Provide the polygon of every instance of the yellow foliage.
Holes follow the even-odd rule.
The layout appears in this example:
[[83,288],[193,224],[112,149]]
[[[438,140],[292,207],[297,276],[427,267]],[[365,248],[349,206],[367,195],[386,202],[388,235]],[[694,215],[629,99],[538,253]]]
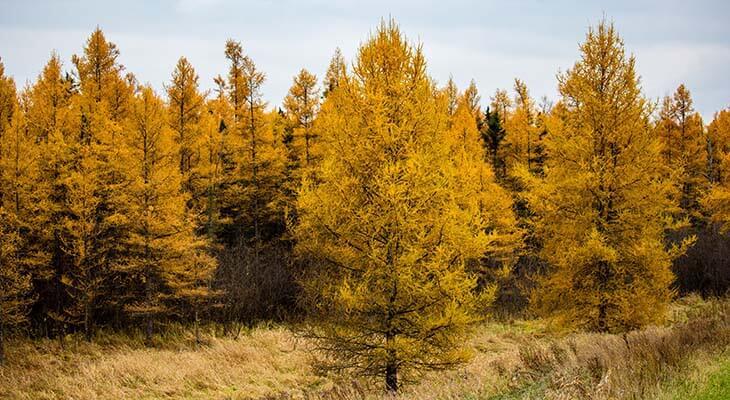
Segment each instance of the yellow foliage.
[[671,170],[673,179],[680,190],[680,205],[683,211],[683,215],[696,220],[702,218],[700,213],[699,200],[707,188],[707,181],[705,175],[707,166],[706,137],[704,131],[704,125],[699,114],[694,110],[690,94],[684,85],[680,85],[672,97],[665,97],[654,129],[661,140],[663,146],[662,153],[664,160]]
[[650,129],[648,120],[649,108],[641,93],[633,57],[625,56],[623,44],[612,25],[603,22],[596,28],[591,28],[581,48],[582,58],[572,69],[558,78],[562,104],[557,115],[561,120],[558,130],[551,131],[546,142],[548,156],[544,180],[523,174],[531,184],[529,203],[538,215],[536,229],[543,244],[542,255],[554,268],[531,298],[535,308],[542,313],[555,316],[562,326],[602,331],[622,331],[660,321],[673,292],[670,288],[673,278],[670,268],[672,259],[680,252],[664,248],[664,231],[672,225],[670,214],[676,210],[673,184],[665,179],[666,173],[661,158],[661,144]]
[[366,375],[385,377],[386,387],[394,391],[402,380],[414,379],[422,370],[446,368],[463,362],[469,355],[459,343],[470,324],[480,318],[477,309],[484,306],[495,291],[476,292],[476,276],[467,270],[468,264],[485,256],[506,253],[516,238],[508,198],[495,183],[480,149],[474,118],[465,113],[463,129],[449,130],[446,103],[428,76],[421,47],[408,44],[395,23],[383,23],[366,43],[360,47],[352,72],[340,80],[338,89],[329,93],[317,120],[322,142],[323,159],[314,172],[315,179],[306,179],[298,200],[300,223],[295,229],[298,253],[312,264],[304,287],[308,299],[323,323],[312,331],[328,354],[331,368],[352,368]]
[[708,149],[707,172],[711,185],[711,189],[702,200],[703,207],[710,212],[713,220],[720,223],[725,231],[730,227],[730,108],[717,113],[708,128]]

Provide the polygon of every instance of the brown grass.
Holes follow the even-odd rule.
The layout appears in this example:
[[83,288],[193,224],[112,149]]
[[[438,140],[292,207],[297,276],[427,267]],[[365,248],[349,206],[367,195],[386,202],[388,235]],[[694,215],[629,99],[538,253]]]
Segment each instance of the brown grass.
[[117,338],[111,343],[90,344],[73,340],[62,349],[57,341],[22,341],[9,347],[9,364],[0,370],[0,398],[20,399],[129,399],[182,398],[188,399],[221,398],[241,399],[258,398],[281,390],[294,388],[296,392],[321,388],[326,382],[323,378],[314,376],[309,365],[307,354],[299,347],[291,334],[284,328],[254,329],[239,340],[207,336],[207,345],[197,349],[189,338],[168,344],[163,348],[146,348],[133,339],[121,340]]
[[[206,399],[385,399],[379,382],[369,382],[346,376],[316,376],[305,344],[284,327],[260,327],[247,332],[237,339],[217,337],[210,332],[205,335],[206,344],[196,349],[191,333],[180,333],[159,339],[156,348],[146,348],[141,337],[102,334],[92,345],[71,337],[62,350],[58,341],[38,341],[22,340],[11,344],[8,349],[9,364],[0,370],[0,398],[19,399],[155,399],[159,398]],[[667,381],[690,373],[698,361],[727,351],[730,344],[730,300],[705,302],[694,298],[680,301],[673,308],[670,325],[649,328],[624,335],[578,333],[560,336],[549,334],[542,321],[519,321],[509,324],[487,324],[477,329],[470,343],[475,355],[472,362],[455,371],[427,374],[421,382],[404,388],[398,399],[652,399]]]
[[[697,360],[709,360],[712,355],[726,353],[730,347],[730,300],[703,301],[695,296],[678,302],[671,310],[670,320],[666,326],[652,327],[622,335],[578,333],[558,337],[547,334],[543,325],[534,322],[526,326],[485,326],[475,335],[471,345],[478,351],[475,360],[461,370],[428,375],[421,384],[405,388],[400,399],[598,399],[654,399],[667,382],[692,373],[697,367]],[[343,396],[333,397],[328,394],[317,398],[328,399],[358,399],[364,396],[350,395],[343,391]],[[371,393],[371,398],[384,398]]]

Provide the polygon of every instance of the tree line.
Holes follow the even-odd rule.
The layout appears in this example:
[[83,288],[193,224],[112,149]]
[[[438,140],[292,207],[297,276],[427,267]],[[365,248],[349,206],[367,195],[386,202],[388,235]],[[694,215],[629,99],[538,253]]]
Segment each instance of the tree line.
[[547,317],[558,327],[606,332],[625,331],[660,321],[670,300],[679,292],[698,291],[705,295],[723,295],[728,286],[726,223],[730,218],[730,110],[719,111],[707,126],[693,107],[690,92],[683,84],[658,104],[643,95],[633,55],[628,55],[613,25],[604,21],[588,31],[577,63],[558,77],[558,101],[534,100],[524,82],[516,78],[513,95],[498,89],[485,110],[474,81],[462,92],[451,79],[443,86],[430,77],[421,45],[409,42],[394,21],[386,21],[362,44],[350,65],[337,49],[322,81],[302,68],[280,107],[269,107],[261,95],[266,76],[237,41],[228,40],[223,51],[229,71],[214,78],[215,89],[202,92],[194,67],[181,56],[161,96],[118,63],[120,51],[96,28],[67,72],[54,52],[36,81],[19,90],[0,64],[0,362],[3,334],[9,331],[37,337],[61,337],[79,331],[92,341],[96,329],[142,329],[148,341],[168,322],[216,321],[227,334],[260,320],[307,319],[306,332],[328,356],[322,366],[385,378],[385,387],[393,391],[425,370],[449,368],[469,358],[459,339],[489,313],[525,311]]

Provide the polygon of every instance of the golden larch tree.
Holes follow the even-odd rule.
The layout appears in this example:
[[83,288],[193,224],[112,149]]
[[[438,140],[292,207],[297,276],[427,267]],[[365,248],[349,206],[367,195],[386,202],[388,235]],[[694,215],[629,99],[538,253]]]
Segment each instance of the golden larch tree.
[[101,29],[97,27],[88,39],[84,47],[83,55],[73,55],[72,62],[76,66],[81,92],[96,104],[103,104],[111,119],[118,123],[122,121],[129,110],[130,99],[134,90],[134,78],[131,74],[123,75],[124,68],[118,61],[120,51],[114,43],[108,41]]
[[680,206],[683,210],[682,217],[688,217],[696,222],[702,218],[699,203],[700,199],[707,188],[707,182],[705,178],[706,166],[706,139],[703,122],[698,112],[694,111],[693,102],[689,91],[682,83],[671,97],[667,96],[663,100],[658,119],[655,125],[656,134],[660,137],[663,145],[662,154],[680,190]]
[[[32,192],[32,179],[35,174],[33,170],[37,154],[31,147],[35,141],[28,137],[23,112],[18,107],[13,80],[5,76],[0,62],[0,96],[8,96],[0,99],[4,103],[0,107],[4,107],[1,123],[0,138],[0,356],[0,366],[5,363],[4,340],[6,330],[20,326],[27,321],[28,306],[31,302],[31,276],[28,267],[28,259],[34,256],[26,251],[32,243],[24,234],[24,229],[32,225],[32,209],[34,205],[29,197]],[[10,121],[3,120],[9,115]]]
[[319,107],[319,91],[317,87],[317,77],[303,68],[294,78],[293,83],[287,95],[284,100],[284,109],[292,125],[294,145],[295,149],[300,148],[302,163],[304,167],[309,167],[314,159],[313,148],[316,135],[313,129],[314,120]]
[[581,49],[581,59],[566,73],[559,75],[559,90],[563,107],[561,129],[550,133],[546,142],[548,154],[544,179],[532,179],[531,191],[528,196],[530,206],[537,214],[536,229],[543,246],[541,254],[553,269],[533,294],[532,301],[536,310],[554,317],[561,326],[605,332],[624,331],[660,321],[664,318],[667,305],[673,296],[671,262],[680,251],[665,248],[664,233],[671,223],[670,214],[676,210],[672,183],[666,180],[660,142],[650,129],[649,118],[650,107],[642,94],[633,56],[625,55],[623,43],[612,24],[603,21],[595,28],[590,28]]
[[701,204],[705,210],[709,211],[711,219],[720,224],[723,231],[727,231],[730,226],[730,109],[725,109],[716,113],[713,120],[708,126],[707,139],[707,158],[706,162],[707,176],[711,185],[709,190],[701,200]]
[[54,260],[60,286],[66,294],[60,301],[60,305],[51,315],[62,326],[69,324],[83,327],[87,340],[92,338],[96,311],[105,307],[108,312],[120,311],[125,292],[109,282],[115,274],[113,267],[125,258],[126,250],[123,246],[126,229],[123,218],[127,204],[121,199],[125,184],[122,157],[124,135],[122,125],[129,112],[134,83],[132,75],[122,76],[123,67],[117,61],[119,51],[113,43],[107,41],[101,30],[97,28],[88,39],[81,55],[74,55],[72,60],[75,65],[79,91],[70,98],[60,135],[56,135],[52,148],[54,159],[59,161],[55,192],[62,194],[53,198],[59,215],[52,219],[56,246]]
[[183,177],[183,188],[192,196],[196,195],[195,185],[197,177],[196,167],[201,156],[198,148],[201,135],[202,135],[199,124],[204,107],[204,97],[199,90],[198,76],[193,67],[185,57],[181,57],[177,63],[170,82],[166,87],[168,102],[170,124],[175,133],[175,140],[178,147],[179,170]]
[[227,87],[229,101],[232,107],[233,119],[230,131],[235,137],[229,142],[235,149],[233,156],[237,173],[231,177],[234,181],[229,184],[226,196],[226,208],[234,223],[229,240],[241,243],[248,239],[253,239],[254,243],[259,243],[272,225],[282,225],[281,211],[276,206],[279,193],[277,189],[283,178],[286,156],[284,147],[280,140],[274,136],[273,130],[266,117],[266,103],[263,99],[261,89],[265,79],[265,74],[257,68],[252,59],[244,53],[241,44],[230,39],[226,44],[226,56],[230,63]]
[[[491,300],[494,290],[476,293],[476,276],[468,271],[468,264],[486,255],[504,250],[500,239],[512,233],[513,227],[502,227],[486,209],[501,206],[494,203],[489,190],[497,189],[483,165],[481,153],[472,154],[472,145],[461,147],[447,130],[447,111],[443,97],[427,74],[422,48],[408,43],[394,22],[383,23],[359,50],[352,73],[341,78],[337,89],[329,93],[317,119],[323,142],[323,160],[316,168],[316,180],[307,179],[298,199],[299,223],[294,231],[298,254],[311,265],[304,280],[305,302],[321,323],[309,330],[327,356],[322,366],[338,369],[352,369],[364,375],[384,378],[386,389],[393,391],[425,370],[447,369],[463,362],[470,356],[461,342],[470,324],[480,319],[478,310]],[[498,212],[505,216],[511,212],[508,204]],[[451,153],[455,147],[463,148],[463,156]]]
[[161,99],[148,87],[142,87],[139,94],[135,99],[126,126],[126,135],[123,147],[127,187],[124,194],[124,201],[129,205],[125,215],[128,234],[125,244],[129,253],[127,258],[115,267],[134,278],[141,290],[136,300],[128,306],[127,311],[145,320],[147,342],[151,340],[155,320],[168,315],[186,311],[174,306],[188,302],[195,304],[205,300],[209,296],[208,285],[215,263],[205,252],[208,245],[194,234],[195,225],[187,212],[186,206],[188,194],[180,190],[183,178],[179,165],[179,152],[175,134],[167,123],[166,109]]
[[62,72],[62,64],[58,55],[53,53],[35,82],[29,89],[25,97],[27,127],[29,135],[37,146],[37,162],[38,173],[34,190],[33,201],[39,211],[37,215],[42,221],[34,222],[26,233],[37,248],[44,248],[51,256],[50,260],[43,258],[33,270],[34,291],[39,297],[32,316],[43,330],[52,331],[51,322],[47,317],[50,309],[60,314],[59,299],[61,266],[58,258],[61,254],[56,237],[58,222],[64,217],[62,204],[65,194],[63,176],[68,160],[68,147],[67,138],[71,138],[69,119],[78,117],[71,109],[71,98],[75,94],[72,88],[72,77]]
[[443,89],[447,104],[447,113],[450,118],[453,117],[456,112],[457,106],[459,102],[459,90],[452,77],[450,76],[445,87]]
[[506,136],[506,145],[509,151],[508,168],[515,169],[517,165],[524,165],[531,171],[533,170],[536,154],[536,150],[539,134],[539,129],[537,125],[537,118],[538,114],[536,106],[525,83],[519,79],[515,79],[514,87],[515,95],[514,101],[515,107],[509,114],[505,124]]
[[201,135],[198,145],[200,157],[197,167],[198,183],[196,187],[197,196],[193,199],[199,214],[198,226],[207,234],[209,241],[214,241],[219,233],[221,222],[222,224],[220,210],[221,204],[221,191],[227,179],[225,168],[225,161],[226,149],[230,147],[227,143],[228,135],[224,135],[225,128],[224,113],[220,108],[225,106],[225,99],[216,98],[206,102],[199,123]]
[[345,76],[347,69],[345,60],[339,47],[336,48],[325,75],[323,82],[323,97],[327,97],[329,93],[338,87],[341,79]]

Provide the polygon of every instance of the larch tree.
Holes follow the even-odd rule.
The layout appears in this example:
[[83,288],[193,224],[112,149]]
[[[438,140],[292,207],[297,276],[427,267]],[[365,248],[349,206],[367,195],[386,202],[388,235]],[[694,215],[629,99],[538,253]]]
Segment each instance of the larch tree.
[[7,130],[11,123],[14,111],[15,111],[17,100],[17,94],[14,80],[12,78],[5,75],[4,65],[0,58],[0,136]]
[[[293,126],[293,139],[296,147],[301,147],[301,150],[304,167],[309,168],[314,159],[313,147],[316,135],[313,129],[314,119],[319,107],[319,91],[317,87],[317,77],[303,68],[296,77],[294,77],[293,83],[286,97],[285,97],[283,106]],[[301,142],[298,146],[296,142]]]
[[196,184],[197,176],[196,168],[200,157],[198,146],[202,134],[199,125],[201,115],[204,110],[204,97],[199,90],[198,76],[193,67],[185,57],[181,57],[177,63],[170,82],[166,87],[168,102],[170,124],[175,133],[175,140],[179,150],[179,170],[183,177],[183,188],[192,196],[197,196]]
[[32,228],[27,234],[37,248],[44,248],[51,258],[40,263],[33,270],[34,291],[38,296],[38,300],[33,309],[32,317],[34,324],[40,331],[48,333],[52,331],[51,320],[47,319],[50,310],[60,315],[61,309],[62,288],[59,281],[62,273],[59,258],[62,254],[57,239],[57,229],[63,213],[62,205],[65,194],[63,174],[68,157],[69,146],[67,140],[72,133],[68,131],[68,117],[75,117],[70,108],[72,97],[75,93],[72,86],[72,78],[63,72],[60,57],[54,52],[34,84],[30,87],[26,96],[26,116],[29,134],[37,145],[39,156],[37,162],[38,173],[33,201],[36,205],[43,223],[34,223]]
[[28,128],[40,142],[48,142],[52,136],[62,129],[72,93],[72,83],[69,77],[64,76],[62,69],[62,63],[58,55],[54,52],[31,88],[28,94],[29,101],[27,113],[27,120]]
[[338,87],[341,79],[345,76],[347,69],[346,63],[341,51],[340,48],[336,48],[325,75],[323,82],[323,97],[325,98],[334,90]]
[[276,206],[277,187],[281,182],[284,170],[286,155],[283,144],[274,137],[272,128],[268,123],[265,110],[266,104],[262,96],[261,89],[265,79],[265,74],[257,68],[252,59],[243,53],[241,43],[229,40],[226,45],[226,56],[230,62],[227,87],[229,100],[233,113],[233,125],[230,129],[237,142],[230,142],[237,149],[234,156],[237,172],[226,196],[229,203],[226,207],[233,216],[233,241],[252,239],[256,246],[260,244],[265,234],[270,235],[282,221]]
[[173,132],[167,124],[166,109],[161,99],[148,87],[143,87],[134,101],[131,114],[127,121],[125,142],[123,146],[126,180],[129,184],[124,193],[124,199],[128,206],[126,221],[129,231],[125,244],[130,256],[114,267],[133,277],[141,291],[134,302],[128,305],[127,311],[145,320],[147,342],[151,340],[155,320],[180,312],[179,303],[199,303],[209,295],[208,284],[215,264],[207,254],[205,241],[195,236],[193,221],[189,218],[186,206],[187,194],[181,191],[182,177],[179,165],[179,153]]
[[472,79],[468,87],[464,91],[461,95],[459,101],[468,108],[469,112],[473,114],[475,118],[480,114],[481,110],[480,102],[481,100],[475,81]]
[[512,111],[514,104],[507,91],[502,89],[497,89],[494,94],[491,98],[491,102],[490,107],[492,111],[497,113],[501,118],[501,123],[504,125],[508,119],[508,117]]
[[48,234],[46,230],[49,214],[48,196],[46,194],[46,187],[41,180],[40,169],[41,161],[45,155],[41,153],[42,148],[38,144],[39,139],[29,127],[27,121],[28,93],[24,90],[20,106],[14,114],[10,128],[0,138],[0,182],[3,186],[2,205],[13,217],[16,223],[15,228],[21,239],[16,246],[17,260],[22,271],[33,278],[42,279],[46,278],[48,273],[47,269],[50,259],[46,245],[48,244]]
[[60,217],[56,220],[55,233],[60,255],[55,259],[63,264],[59,269],[60,284],[68,299],[59,310],[54,310],[50,315],[62,325],[81,325],[88,341],[93,338],[95,313],[99,306],[99,301],[105,294],[105,285],[111,272],[108,260],[113,242],[110,238],[115,236],[112,223],[102,208],[104,184],[103,175],[106,166],[99,159],[105,148],[95,142],[81,143],[70,144],[68,163],[61,178],[64,194]]
[[29,304],[30,304],[31,284],[30,276],[24,273],[20,262],[17,249],[22,238],[16,228],[17,222],[14,215],[0,205],[0,368],[5,362],[5,338],[8,328],[16,327],[26,322]]
[[723,231],[727,231],[730,226],[730,109],[725,109],[716,113],[713,120],[708,126],[707,141],[707,170],[706,174],[711,185],[709,190],[701,200],[701,204],[705,210],[709,211],[712,220],[719,223]]
[[98,27],[88,39],[81,55],[73,55],[80,92],[71,98],[63,136],[57,140],[57,158],[64,160],[58,180],[62,186],[58,189],[63,195],[57,198],[61,218],[54,218],[55,242],[58,246],[54,260],[59,278],[58,285],[67,296],[60,302],[62,306],[51,315],[63,326],[70,324],[83,327],[87,340],[93,337],[95,313],[102,308],[107,312],[119,312],[126,292],[110,282],[115,273],[112,267],[126,257],[126,250],[123,246],[126,229],[123,217],[126,211],[126,203],[122,200],[122,189],[125,185],[123,168],[124,164],[120,162],[123,138],[122,124],[129,112],[133,82],[131,76],[122,77],[123,68],[117,61],[119,52],[115,45],[107,41]]
[[[27,212],[33,205],[29,200],[28,184],[32,182],[36,152],[31,147],[34,141],[28,137],[23,112],[17,109],[17,98],[3,98],[4,107],[11,106],[1,112],[11,115],[10,122],[0,121],[4,125],[0,131],[0,207],[0,366],[5,363],[4,340],[6,329],[18,327],[27,321],[28,307],[31,303],[31,276],[27,266],[29,259],[35,255],[26,253],[30,238],[25,236],[26,230],[34,221],[25,219],[32,216]],[[2,64],[0,66],[0,89],[6,96],[14,93],[14,82],[3,75]]]
[[510,158],[509,162],[513,165],[523,165],[527,166],[528,170],[532,171],[534,166],[535,150],[539,136],[538,132],[537,119],[538,112],[534,101],[530,95],[527,87],[525,83],[519,79],[515,79],[514,89],[515,91],[515,97],[514,101],[515,107],[505,125],[505,129],[509,133],[506,144],[509,148]]
[[[481,263],[475,262],[470,266],[470,270],[490,278],[493,285],[495,278],[504,278],[509,274],[521,232],[516,227],[518,222],[511,210],[514,206],[509,192],[497,183],[493,169],[485,162],[484,145],[479,130],[481,112],[479,107],[476,86],[472,83],[458,99],[456,110],[450,118],[450,128],[447,132],[447,142],[451,147],[450,153],[456,169],[460,171],[458,178],[461,182],[458,186],[470,190],[479,202],[479,213],[489,225],[486,230],[492,232],[500,232],[502,236],[494,236],[493,249],[490,254],[485,256]],[[485,270],[485,265],[495,265],[499,267],[496,271]]]
[[680,204],[684,215],[696,222],[701,219],[699,202],[706,187],[705,173],[706,169],[706,140],[703,123],[699,114],[694,109],[692,100],[689,90],[682,84],[676,90],[672,97],[665,97],[655,127],[657,134],[661,139],[663,146],[662,154],[666,163],[674,173],[673,177],[680,189]]
[[122,75],[124,68],[118,61],[120,51],[114,43],[108,41],[101,29],[97,27],[87,40],[83,54],[73,56],[72,61],[76,68],[76,72],[82,93],[96,104],[104,103],[107,114],[114,122],[120,123],[128,112],[130,100],[134,90],[134,79],[132,75]]
[[664,231],[673,224],[670,215],[677,210],[672,183],[665,179],[664,164],[661,160],[661,144],[649,125],[650,108],[642,94],[633,56],[626,56],[623,43],[612,25],[603,21],[595,28],[590,28],[581,47],[581,59],[566,73],[559,75],[559,90],[564,107],[561,130],[549,133],[546,145],[548,154],[544,179],[531,179],[530,207],[537,212],[536,230],[543,244],[541,255],[553,268],[531,297],[536,310],[554,317],[559,326],[605,332],[625,331],[662,320],[668,303],[673,297],[671,263],[682,249],[665,247]]
[[317,180],[307,179],[298,199],[299,223],[294,230],[298,254],[310,263],[304,282],[305,299],[321,322],[308,331],[327,355],[322,366],[337,369],[351,369],[365,375],[383,378],[388,391],[396,391],[401,383],[415,378],[425,370],[447,369],[465,361],[469,356],[461,341],[470,324],[480,319],[478,310],[491,300],[494,290],[476,293],[476,276],[467,269],[474,260],[504,249],[500,239],[512,234],[513,226],[501,227],[487,209],[509,216],[510,206],[494,202],[490,190],[498,190],[483,162],[479,143],[463,147],[462,154],[451,154],[458,144],[447,129],[447,110],[443,98],[428,75],[421,47],[410,45],[394,22],[382,23],[370,39],[360,47],[351,75],[343,76],[336,91],[330,92],[318,116],[323,144],[323,160],[316,168]]
[[459,102],[459,90],[452,77],[450,76],[445,87],[443,89],[447,104],[447,113],[450,118],[454,116]]
[[224,120],[219,107],[219,99],[214,99],[206,103],[199,124],[201,135],[199,142],[200,159],[197,167],[198,179],[198,194],[194,200],[196,204],[196,209],[200,210],[198,225],[206,234],[210,241],[215,241],[219,233],[221,221],[220,208],[221,190],[226,181],[225,164],[225,152],[228,147],[224,134],[225,128]]

